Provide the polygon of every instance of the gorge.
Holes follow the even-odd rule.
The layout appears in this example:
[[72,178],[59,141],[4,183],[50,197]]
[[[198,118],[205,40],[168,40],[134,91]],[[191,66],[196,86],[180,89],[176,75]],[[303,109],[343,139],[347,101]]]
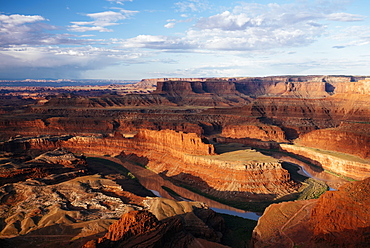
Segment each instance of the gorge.
[[[82,87],[77,91],[45,91],[41,88],[1,89],[0,94],[0,148],[1,154],[0,183],[0,233],[0,244],[6,246],[28,247],[26,242],[43,244],[47,247],[59,242],[72,247],[129,247],[141,244],[151,247],[295,247],[367,247],[370,222],[366,216],[370,216],[366,195],[360,196],[370,186],[370,79],[364,76],[275,76],[256,78],[180,78],[146,79],[134,85],[123,87],[105,86],[92,92]],[[214,213],[210,208],[221,208],[239,212],[252,211],[263,214],[254,230],[256,222]],[[296,165],[306,168],[314,178],[310,179],[300,174]],[[158,198],[151,192],[153,183],[162,197]],[[243,235],[236,235],[240,231],[234,226],[244,226]],[[338,190],[325,192],[328,186]],[[351,236],[350,240],[344,237],[343,232]]]

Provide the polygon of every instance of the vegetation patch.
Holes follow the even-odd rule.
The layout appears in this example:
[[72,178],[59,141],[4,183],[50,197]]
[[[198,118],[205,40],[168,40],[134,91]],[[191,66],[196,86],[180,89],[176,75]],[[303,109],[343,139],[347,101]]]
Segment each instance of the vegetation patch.
[[299,169],[300,170],[299,166],[297,166],[291,163],[284,162],[283,164],[283,168],[287,170],[290,174],[293,180],[302,184],[302,186],[300,189],[300,193],[297,194],[297,200],[301,200],[316,199],[321,195],[330,189],[329,188],[329,187],[325,182],[311,178],[305,176],[298,173]]
[[329,190],[329,188],[327,184],[321,181],[313,179],[314,178],[307,178],[303,183],[303,189],[299,196],[297,200],[302,200],[315,199],[319,198],[322,194]]

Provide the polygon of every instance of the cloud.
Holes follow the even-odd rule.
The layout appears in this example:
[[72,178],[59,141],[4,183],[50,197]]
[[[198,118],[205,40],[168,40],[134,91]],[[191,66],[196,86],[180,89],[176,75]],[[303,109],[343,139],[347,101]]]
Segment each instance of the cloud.
[[[199,19],[197,23],[191,28],[186,31],[184,36],[180,37],[152,36],[139,36],[135,38],[127,40],[126,45],[137,47],[155,49],[165,49],[177,51],[180,49],[188,49],[195,51],[260,51],[284,47],[304,46],[313,42],[325,32],[325,26],[318,22],[324,19],[323,14],[311,11],[302,6],[296,5],[286,5],[270,4],[266,5],[258,4],[249,4],[245,3],[236,7],[231,11],[225,11],[219,14]],[[168,28],[174,25],[169,23]],[[151,40],[143,39],[145,37]]]
[[0,49],[0,73],[3,78],[12,78],[16,77],[31,78],[40,78],[41,75],[44,78],[80,78],[86,71],[95,70],[100,70],[112,66],[122,64],[128,64],[143,63],[143,58],[150,56],[150,54],[143,52],[105,47],[82,46],[76,47],[43,46],[38,47],[22,45],[5,48]]
[[37,15],[32,16],[28,15],[22,15],[16,14],[7,16],[2,14],[1,16],[0,14],[0,21],[2,25],[17,26],[27,23],[32,23],[36,22],[43,21],[46,19],[41,16]]
[[352,26],[350,27],[343,28],[341,29],[337,29],[335,33],[329,37],[337,42],[341,42],[343,44],[336,45],[332,47],[334,48],[340,49],[344,48],[358,46],[362,46],[370,44],[370,27],[368,26]]
[[199,12],[204,11],[210,8],[210,5],[208,1],[202,0],[189,0],[187,1],[183,1],[175,3],[175,8],[176,6],[177,11],[182,12]]
[[195,48],[191,41],[189,41],[179,37],[164,36],[144,35],[140,35],[136,37],[129,39],[126,40],[121,42],[121,46],[124,48],[142,48],[157,49],[164,50],[171,49],[182,50],[193,49]]
[[327,19],[333,21],[347,22],[351,22],[362,21],[366,19],[366,16],[353,14],[345,13],[332,13],[327,16]]
[[125,1],[126,2],[131,2],[134,0],[106,0],[109,2],[118,4],[123,5]]
[[[248,3],[244,2],[234,7],[234,9],[207,17],[200,18],[194,26],[190,28],[180,37],[152,36],[139,36],[126,41],[125,45],[136,47],[154,49],[163,49],[172,50],[176,52],[180,49],[188,49],[192,51],[262,51],[271,50],[279,48],[291,47],[306,46],[316,41],[322,36],[327,34],[327,27],[323,21],[330,20],[343,22],[364,20],[364,16],[338,12],[340,5],[338,1],[328,1],[322,0],[320,4],[304,1],[288,4],[281,4],[273,3],[267,4]],[[184,1],[176,3],[180,11],[198,11],[197,6],[205,2],[195,1]],[[164,26],[171,29],[178,21],[171,21]],[[151,41],[144,39],[149,37]]]
[[174,22],[170,22],[165,25],[164,26],[164,27],[169,28],[174,28],[175,24]]
[[235,30],[239,30],[246,29],[247,26],[251,27],[261,25],[262,18],[252,18],[247,15],[248,14],[242,13],[238,14],[234,14],[228,11],[206,18],[201,18],[196,25],[197,28],[202,29],[213,29],[230,30],[228,31]]
[[15,45],[44,45],[67,44],[80,44],[84,43],[84,41],[73,39],[73,37],[67,34],[52,34],[47,31],[57,30],[57,27],[45,23],[46,19],[44,17],[37,15],[21,15],[17,14],[13,15],[5,15],[1,14],[0,17],[0,47],[7,47]]
[[98,32],[111,32],[114,30],[106,28],[107,27],[117,25],[119,24],[118,21],[126,19],[139,12],[137,11],[133,11],[121,9],[120,12],[111,11],[107,11],[96,13],[86,14],[86,16],[90,17],[94,21],[90,21],[86,22],[87,21],[79,22],[72,22],[73,25],[69,26],[69,30],[75,32],[100,31]]

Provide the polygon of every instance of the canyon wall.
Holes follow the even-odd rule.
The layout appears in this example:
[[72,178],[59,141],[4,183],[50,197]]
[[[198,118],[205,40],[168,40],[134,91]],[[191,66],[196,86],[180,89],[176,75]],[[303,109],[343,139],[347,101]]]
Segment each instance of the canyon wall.
[[[24,142],[19,142],[19,149],[24,148],[35,150],[43,150],[58,147],[64,147],[74,152],[86,154],[94,154],[115,156],[120,155],[122,159],[146,166],[157,173],[177,181],[184,183],[208,193],[223,198],[245,201],[246,197],[258,200],[267,199],[271,200],[296,191],[298,186],[291,180],[288,172],[284,169],[279,161],[268,157],[254,151],[249,154],[245,151],[238,151],[237,157],[241,157],[240,161],[235,159],[233,155],[225,156],[215,155],[213,145],[203,143],[200,137],[194,134],[188,134],[167,130],[158,131],[146,130],[141,130],[137,135],[130,139],[119,137],[65,137],[60,140],[42,138],[28,139]],[[16,147],[17,141],[13,139],[11,148]],[[246,155],[250,156],[246,160],[242,159]]]
[[335,128],[325,129],[316,130],[303,135],[297,140],[294,142],[298,145],[312,147],[322,149],[336,151],[351,154],[360,157],[364,159],[370,159],[370,124],[366,123],[350,123],[342,122],[339,127]]
[[150,80],[154,83],[156,81],[157,88],[153,93],[166,94],[172,95],[176,94],[180,95],[189,94],[210,93],[215,94],[235,94],[240,93],[251,96],[276,96],[287,97],[310,98],[323,98],[327,97],[331,94],[341,93],[362,94],[369,94],[369,79],[362,77],[357,78],[348,76],[285,76],[277,76],[273,77],[262,77],[240,78],[220,78],[198,79],[195,78],[191,80],[187,79],[166,79]]
[[289,152],[298,155],[304,158],[313,164],[319,167],[336,173],[345,176],[358,180],[361,180],[365,178],[370,177],[370,164],[369,160],[365,160],[358,157],[343,153],[334,152],[326,150],[320,150],[312,148],[294,145],[281,144],[281,150]]
[[370,93],[370,78],[365,78],[361,80],[354,82],[353,81],[349,82],[344,80],[335,80],[335,78],[329,78],[325,80],[333,87],[333,92],[336,94],[360,94],[369,95]]
[[222,130],[221,136],[230,138],[235,139],[240,139],[244,138],[257,139],[264,141],[269,141],[286,142],[285,134],[281,128],[277,126],[263,124],[249,125],[244,124],[240,125],[229,125],[225,126]]

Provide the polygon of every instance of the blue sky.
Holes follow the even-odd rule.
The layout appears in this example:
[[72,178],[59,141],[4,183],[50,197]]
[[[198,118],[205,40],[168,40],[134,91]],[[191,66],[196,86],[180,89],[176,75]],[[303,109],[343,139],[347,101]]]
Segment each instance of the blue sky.
[[147,78],[174,77],[222,77],[284,75],[370,75],[370,0],[277,0],[247,1],[191,0],[160,1],[144,0],[0,0],[0,79],[53,78],[116,79],[129,80]]

